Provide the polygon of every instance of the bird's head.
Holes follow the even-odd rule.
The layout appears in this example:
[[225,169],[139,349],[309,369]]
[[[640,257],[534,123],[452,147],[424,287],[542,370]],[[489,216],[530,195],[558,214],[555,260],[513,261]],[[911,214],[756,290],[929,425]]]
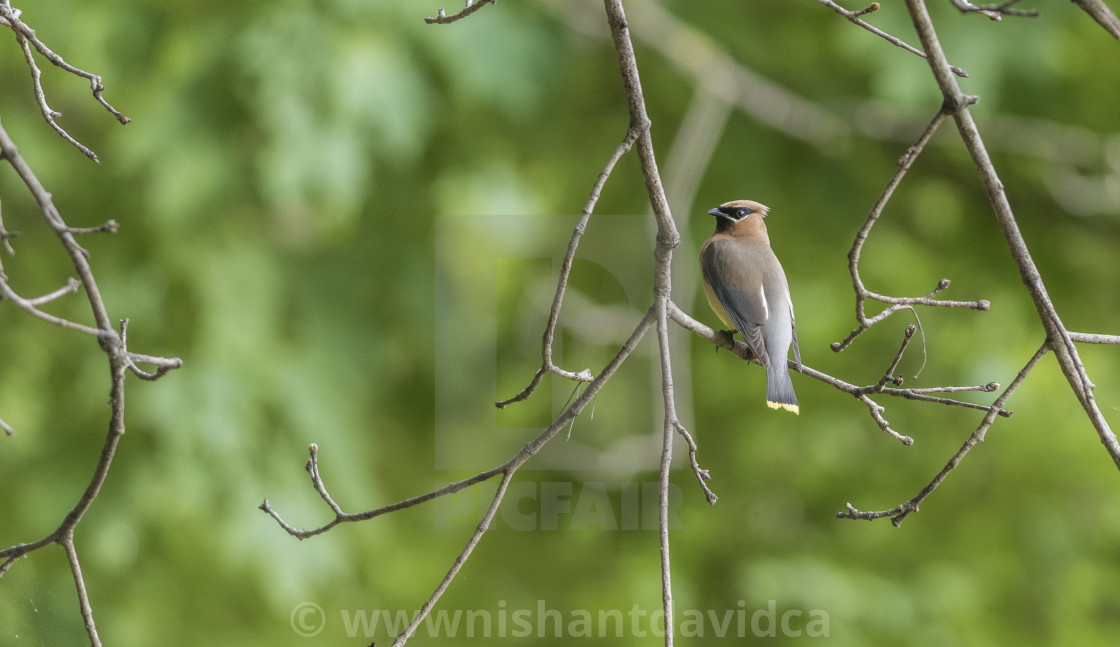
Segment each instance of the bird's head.
[[747,200],[735,200],[723,204],[708,211],[709,214],[723,220],[733,223],[744,219],[754,214],[758,214],[762,218],[766,217],[770,208],[755,201]]

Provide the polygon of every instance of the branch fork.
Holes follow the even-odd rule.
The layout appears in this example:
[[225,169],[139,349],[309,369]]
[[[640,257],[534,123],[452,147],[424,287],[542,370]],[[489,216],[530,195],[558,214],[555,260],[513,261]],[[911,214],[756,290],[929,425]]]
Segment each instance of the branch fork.
[[[15,544],[0,550],[0,579],[10,570],[18,560],[37,550],[52,544],[60,545],[65,552],[77,594],[79,608],[91,647],[101,647],[102,643],[98,633],[75,542],[75,530],[95,500],[108,477],[118,444],[125,431],[125,378],[129,371],[146,380],[155,380],[181,365],[181,360],[134,353],[127,349],[127,320],[121,320],[119,334],[114,328],[89,262],[90,253],[77,243],[76,236],[95,233],[111,233],[117,231],[117,223],[111,220],[97,227],[75,228],[68,226],[53,202],[51,195],[42,185],[4,128],[0,125],[0,158],[11,166],[37,202],[48,227],[54,232],[72,263],[76,276],[68,278],[63,286],[39,297],[23,298],[13,288],[0,265],[0,300],[7,300],[30,315],[61,327],[94,336],[107,357],[111,376],[109,403],[111,409],[107,434],[92,477],[75,504],[53,531],[36,541]],[[94,153],[70,137],[54,120],[60,115],[47,105],[39,80],[40,74],[31,51],[32,46],[54,64],[74,74],[90,79],[95,99],[125,123],[128,119],[111,107],[101,96],[102,87],[99,78],[69,65],[45,46],[27,25],[19,20],[20,12],[3,0],[0,4],[0,24],[13,30],[31,70],[36,96],[45,119],[64,138],[96,161]],[[39,308],[77,291],[84,289],[95,325],[82,324],[44,312]],[[8,255],[16,253],[10,242],[16,234],[7,231],[0,219],[0,241]],[[11,425],[0,419],[0,427],[8,437],[16,432]],[[154,365],[157,371],[149,373],[138,368],[137,363]]]
[[[301,540],[327,531],[339,523],[361,521],[423,503],[500,476],[498,488],[476,529],[444,577],[406,629],[392,643],[403,646],[434,607],[489,527],[517,470],[578,416],[648,332],[653,331],[658,344],[663,404],[662,451],[659,475],[661,586],[666,647],[673,645],[673,610],[667,516],[667,494],[674,438],[679,434],[688,445],[690,467],[710,504],[718,498],[706,485],[711,476],[696,460],[697,444],[676,414],[667,322],[671,321],[747,361],[755,361],[746,345],[693,319],[671,300],[671,254],[680,241],[659,176],[629,28],[619,0],[603,0],[623,80],[631,126],[601,172],[569,241],[542,341],[541,363],[526,388],[511,398],[494,402],[498,409],[529,398],[547,373],[578,382],[574,399],[552,423],[508,461],[468,478],[396,503],[358,513],[346,513],[329,494],[319,472],[316,445],[311,445],[307,468],[313,487],[334,515],[332,520],[315,528],[299,529],[285,521],[266,498],[260,507],[287,532]],[[552,343],[576,250],[603,188],[619,158],[633,148],[637,153],[657,229],[654,257],[654,300],[621,348],[596,376],[588,368],[578,372],[563,370],[552,361]],[[898,367],[915,334],[921,331],[921,323],[907,325],[900,348],[876,383],[859,387],[803,365],[790,368],[851,395],[867,407],[872,418],[882,430],[908,446],[914,440],[893,430],[883,415],[885,408],[870,397],[880,395],[983,410],[981,423],[941,471],[918,494],[894,508],[875,512],[861,511],[849,502],[837,517],[870,520],[889,516],[897,526],[921,504],[976,444],[982,442],[996,417],[1012,415],[1004,405],[1044,354],[1052,350],[1060,357],[1076,356],[1072,343],[1120,343],[1120,337],[1072,333],[1056,326],[1056,313],[1047,328],[1047,339],[1011,384],[987,407],[937,395],[967,391],[993,392],[1001,388],[995,381],[983,385],[905,388]],[[917,317],[916,306],[962,308],[983,311],[990,309],[989,301],[948,301],[937,298],[951,283],[942,278],[931,292],[921,297],[891,297],[868,291],[858,274],[861,248],[899,183],[946,116],[963,122],[976,98],[959,92],[952,75],[966,76],[962,70],[949,66],[925,16],[922,0],[907,0],[925,51],[916,49],[864,23],[860,17],[877,9],[877,2],[862,11],[847,11],[830,0],[819,0],[858,25],[927,59],[944,92],[944,102],[920,138],[899,160],[899,167],[858,233],[848,256],[856,302],[857,327],[846,339],[831,346],[838,353],[869,328],[905,308]],[[465,18],[493,0],[482,0],[449,17],[443,10],[426,22],[444,24]],[[882,302],[887,308],[870,318],[865,313],[866,300]],[[1084,395],[1092,405],[1090,383],[1082,368],[1079,375]],[[999,13],[1013,14],[1008,3],[996,7]],[[987,154],[969,147],[976,159]],[[988,185],[993,196],[998,186]],[[579,394],[578,384],[587,384]]]
[[116,109],[103,98],[104,87],[99,76],[85,71],[70,64],[39,40],[34,30],[20,19],[21,10],[11,7],[8,2],[0,2],[0,26],[5,26],[12,30],[23,52],[25,61],[31,73],[34,93],[41,112],[48,125],[65,140],[95,162],[99,161],[95,153],[87,147],[79,142],[55,121],[63,115],[46,104],[46,95],[41,82],[41,71],[37,65],[33,49],[55,66],[71,74],[89,80],[93,98],[122,124],[130,123],[131,119]]

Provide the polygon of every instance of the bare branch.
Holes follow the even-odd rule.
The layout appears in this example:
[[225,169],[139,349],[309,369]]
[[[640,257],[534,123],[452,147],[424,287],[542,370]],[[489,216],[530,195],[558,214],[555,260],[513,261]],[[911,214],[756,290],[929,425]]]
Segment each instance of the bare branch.
[[973,101],[963,93],[950,71],[927,9],[921,0],[906,0],[913,21],[929,57],[930,67],[944,98],[944,109],[952,113],[965,146],[987,191],[992,208],[1015,263],[1036,307],[1050,346],[1071,388],[1081,404],[1106,450],[1120,470],[1120,445],[1095,401],[1092,385],[1069,332],[1062,323],[1020,230],[1001,181],[989,156],[969,108]]
[[0,277],[0,300],[6,299],[14,303],[17,307],[42,320],[58,326],[98,337],[102,336],[103,330],[75,322],[44,312],[36,307],[36,302],[43,303],[48,302],[64,294],[75,292],[77,287],[70,289],[69,284],[49,294],[33,299],[25,299],[13,291],[6,280]]
[[[1000,388],[1000,384],[996,382],[992,382],[983,385],[965,386],[958,387],[954,386],[939,387],[917,388],[912,388],[908,391],[917,394],[976,391],[983,392],[994,392]],[[1001,412],[1001,415],[1005,413],[1009,416],[1010,412]]]
[[70,528],[59,542],[65,550],[71,570],[78,596],[80,609],[84,624],[91,643],[91,647],[101,647],[101,643],[94,620],[88,594],[73,538],[73,528]]
[[52,292],[26,301],[27,304],[37,307],[51,302],[65,295],[76,293],[80,287],[80,283],[71,276],[65,285],[58,289]]
[[1120,344],[1120,335],[1112,335],[1084,333],[1070,332],[1069,334],[1072,341],[1080,343],[1101,344]]
[[[15,251],[10,243],[10,239],[18,236],[18,232],[10,232],[6,230],[3,220],[2,203],[0,203],[0,243],[8,254],[14,256]],[[3,263],[0,261],[0,277],[3,277]]]
[[[169,358],[157,357],[129,352],[127,355],[128,365],[128,369],[136,376],[145,381],[155,381],[161,378],[169,372],[182,366],[182,361],[178,358]],[[157,369],[155,373],[150,373],[138,368],[137,363],[143,363],[154,364]]]
[[565,292],[580,239],[584,232],[600,196],[602,189],[619,159],[630,150],[640,131],[631,126],[623,140],[616,148],[600,173],[575,227],[562,263],[556,289],[542,340],[542,366],[535,374],[528,386],[511,398],[495,402],[495,406],[501,409],[513,403],[525,400],[532,395],[545,373],[550,372],[578,382],[589,382],[594,378],[587,369],[579,373],[572,373],[554,366],[552,355],[554,337]]
[[477,11],[483,6],[487,4],[496,4],[496,0],[479,0],[476,2],[473,0],[466,0],[466,7],[458,13],[450,16],[446,15],[445,10],[440,7],[436,18],[428,17],[424,19],[427,24],[449,24],[467,17]]
[[[925,59],[927,55],[920,50],[906,43],[900,39],[862,20],[860,16],[878,11],[880,7],[879,2],[873,2],[863,10],[853,11],[844,8],[832,0],[817,0],[817,2],[829,7],[853,23],[881,37],[891,43]],[[955,66],[951,67],[954,73],[966,79],[969,75],[961,68]]]
[[876,386],[880,389],[890,382],[897,386],[901,385],[903,381],[901,376],[895,376],[894,374],[917,329],[914,324],[909,324],[904,333],[904,338],[899,350],[894,359]]
[[[128,319],[121,319],[120,327],[121,344],[125,351],[124,360],[129,371],[141,379],[147,381],[156,381],[170,371],[182,367],[182,359],[159,357],[127,351],[127,335]],[[156,366],[157,370],[155,373],[149,373],[139,368],[137,362]]]
[[32,47],[54,65],[72,74],[89,80],[93,97],[123,125],[132,121],[106,101],[102,95],[104,89],[99,76],[87,72],[71,65],[37,38],[33,29],[19,19],[21,12],[5,3],[0,3],[0,24],[11,29],[20,45],[32,76],[34,92],[44,119],[58,134],[95,162],[99,161],[95,153],[72,137],[55,121],[62,114],[51,109],[47,103],[40,79],[41,73],[35,61]]
[[[660,556],[662,583],[662,606],[664,613],[664,638],[666,647],[672,647],[674,634],[673,603],[669,534],[669,486],[672,461],[674,432],[681,427],[676,417],[668,335],[667,294],[656,301],[658,347],[660,352],[664,411],[662,438],[662,450],[659,471],[659,492],[658,507]],[[618,9],[618,18],[625,24],[620,3]],[[709,495],[708,503],[714,503],[711,492],[704,486]],[[659,241],[658,250],[663,247]]]
[[22,556],[56,542],[65,549],[77,590],[81,612],[91,646],[99,647],[102,643],[99,639],[74,543],[74,531],[98,495],[108,475],[119,442],[124,433],[124,391],[125,369],[120,354],[113,352],[115,348],[102,339],[102,344],[109,356],[112,373],[110,396],[111,412],[109,430],[93,475],[82,496],[56,529],[44,538],[31,543],[17,544],[6,549],[0,550],[0,558],[6,559],[0,567],[0,578]]
[[433,593],[421,608],[412,621],[400,635],[392,643],[394,647],[399,647],[405,644],[432,609],[454,579],[489,527],[503,499],[513,475],[513,470],[504,473],[489,507],[471,537]]
[[997,5],[975,5],[965,0],[949,0],[953,5],[963,13],[979,13],[986,16],[993,21],[1000,21],[1004,15],[1012,16],[1035,17],[1040,15],[1039,11],[1034,9],[1028,10],[1023,10],[1012,8],[1020,0],[1009,0]]
[[[856,312],[857,326],[844,340],[831,344],[832,350],[839,352],[848,347],[854,339],[878,323],[902,309],[909,310],[916,315],[913,305],[967,308],[984,311],[990,309],[990,302],[986,300],[970,301],[950,301],[940,300],[933,298],[951,285],[949,279],[942,279],[933,291],[922,297],[910,298],[890,297],[872,292],[866,288],[860,276],[859,265],[863,247],[872,229],[882,214],[888,202],[915,160],[929,142],[946,115],[944,108],[936,114],[917,141],[898,161],[898,168],[877,200],[864,224],[858,232],[848,254],[849,268],[856,297]],[[890,306],[870,319],[866,316],[865,301],[869,299],[885,303]]]
[[654,302],[651,310],[656,320],[656,331],[660,360],[664,414],[662,433],[662,452],[659,476],[659,530],[662,583],[662,603],[665,647],[672,647],[674,637],[668,516],[669,479],[674,433],[679,425],[675,407],[668,328],[669,312],[671,308],[671,263],[674,248],[681,242],[659,174],[639,72],[627,21],[621,0],[603,0],[625,90],[631,127],[639,130],[636,148],[649,202],[657,228],[656,245],[654,251]]
[[117,233],[118,229],[118,223],[112,219],[100,225],[93,227],[80,228],[68,227],[67,229],[71,234],[80,235],[102,233]]
[[635,327],[630,336],[599,374],[575,400],[551,424],[507,462],[469,478],[400,502],[355,514],[345,513],[329,494],[320,476],[317,461],[317,445],[310,445],[310,459],[307,466],[314,487],[335,515],[332,521],[314,529],[298,529],[286,522],[265,499],[259,508],[271,516],[288,533],[300,539],[322,534],[340,523],[363,521],[395,511],[415,506],[480,483],[501,474],[502,480],[490,506],[467,544],[457,557],[451,568],[410,624],[394,641],[393,645],[403,645],[413,634],[445,591],[486,531],[504,497],[505,489],[515,472],[526,462],[534,456],[572,420],[577,417],[633,351],[655,321],[652,307]]
[[443,496],[454,493],[492,478],[502,473],[504,465],[480,473],[474,476],[396,503],[358,513],[346,513],[334,501],[327,491],[319,473],[318,462],[318,445],[313,443],[309,446],[310,458],[305,467],[312,479],[312,485],[335,514],[335,519],[317,528],[299,529],[286,522],[271,506],[267,498],[258,508],[272,516],[285,531],[301,540],[324,533],[340,523],[364,521],[395,511],[410,508]]
[[[14,255],[15,251],[10,242],[11,239],[19,236],[19,232],[10,232],[3,228],[2,218],[0,218],[0,243],[9,255]],[[2,268],[2,263],[0,263],[0,268]]]
[[[831,150],[850,135],[851,129],[847,122],[833,113],[754,71],[736,60],[724,45],[709,35],[679,19],[657,2],[642,2],[631,5],[628,15],[629,24],[634,27],[633,36],[665,58],[695,88],[734,106],[750,117],[794,139],[807,142],[822,150]],[[587,18],[577,13],[577,3],[561,3],[538,0],[537,5],[578,31],[599,37],[601,33],[589,31]]]
[[[347,513],[331,496],[321,476],[314,443],[306,467],[314,488],[334,517],[316,528],[298,529],[284,520],[266,498],[260,507],[288,533],[300,539],[324,533],[340,523],[361,521],[421,504],[500,476],[497,490],[477,526],[439,584],[404,631],[393,642],[394,646],[406,643],[442,597],[488,529],[517,470],[574,421],[651,328],[657,340],[663,407],[662,443],[659,476],[659,537],[662,599],[666,647],[673,645],[673,606],[668,529],[668,486],[675,436],[679,433],[688,444],[690,465],[710,504],[717,498],[707,485],[710,475],[696,460],[697,444],[678,417],[668,327],[669,320],[748,361],[757,361],[730,332],[713,330],[689,317],[671,299],[671,260],[680,239],[659,174],[630,31],[621,0],[603,0],[623,82],[630,120],[627,132],[600,173],[569,240],[542,340],[541,363],[527,386],[512,398],[495,402],[498,409],[530,397],[548,372],[577,382],[572,399],[557,418],[508,461],[465,479],[408,499],[358,513]],[[654,263],[654,300],[625,343],[597,376],[588,369],[575,373],[556,367],[552,355],[554,337],[577,248],[602,191],[617,161],[632,148],[636,151],[657,229]],[[698,93],[766,115],[758,118],[780,130],[819,145],[847,134],[846,126],[824,111],[785,92],[737,64],[723,48],[653,3],[635,8],[634,24],[642,24],[643,37],[695,82]],[[990,407],[936,395],[969,391],[995,392],[1000,384],[904,388],[899,365],[921,324],[908,326],[898,351],[876,383],[859,387],[801,364],[789,368],[847,393],[864,405],[878,427],[907,446],[914,440],[892,429],[875,397],[884,396],[983,410],[984,419],[949,463],[917,496],[887,512],[861,512],[849,503],[839,517],[869,519],[892,516],[896,526],[934,490],[984,436],[996,417],[1012,415],[1002,407],[1049,348],[1076,359],[1073,342],[1112,343],[1111,336],[1070,334],[1055,316],[1047,328],[1047,341]],[[917,305],[988,310],[989,301],[945,301],[937,298],[951,283],[943,278],[931,292],[922,297],[891,297],[868,291],[859,276],[859,260],[864,243],[899,183],[946,116],[953,115],[960,126],[975,98],[961,94],[952,75],[965,73],[948,65],[930,26],[922,25],[915,6],[922,0],[909,0],[925,53],[865,23],[859,17],[879,7],[876,2],[862,12],[847,11],[831,0],[818,0],[860,26],[927,59],[944,93],[944,103],[913,147],[899,160],[899,167],[858,233],[848,256],[856,296],[857,328],[833,349],[839,351],[875,324],[904,309],[916,314]],[[463,19],[494,0],[482,0],[449,17],[443,10],[426,22],[444,24]],[[865,315],[866,300],[882,302],[886,307],[872,318]],[[1010,2],[988,10],[1013,14]],[[797,130],[818,115],[825,115],[820,123]],[[992,196],[1003,187],[986,183]],[[1082,367],[1083,391],[1089,386]],[[953,81],[952,92],[943,76]],[[579,382],[588,384],[581,394]]]
[[940,472],[914,497],[889,510],[870,512],[864,512],[857,509],[850,503],[845,504],[846,511],[837,514],[837,518],[871,520],[890,516],[893,524],[898,527],[911,512],[917,512],[920,505],[945,479],[960,463],[972,448],[984,440],[987,432],[993,423],[997,415],[1004,411],[1003,407],[1014,392],[1048,350],[1048,344],[1044,343],[1018,374],[1015,379],[997,399],[982,420],[980,424]]
[[[324,532],[337,523],[367,518],[419,503],[502,474],[498,490],[478,527],[442,581],[409,625],[394,641],[394,645],[403,645],[435,605],[488,528],[515,471],[579,414],[632,351],[649,328],[655,326],[660,354],[665,411],[660,486],[662,590],[666,624],[666,646],[672,646],[672,601],[670,580],[668,534],[668,480],[674,434],[680,432],[690,441],[692,461],[701,484],[707,475],[695,462],[695,444],[675,415],[667,325],[670,303],[672,250],[681,240],[671,216],[657,169],[637,67],[622,6],[618,0],[604,0],[625,88],[630,120],[627,136],[611,157],[595,186],[571,239],[542,343],[542,365],[527,388],[512,400],[495,403],[500,407],[529,396],[545,372],[557,372],[551,362],[551,344],[575,250],[601,190],[617,160],[635,143],[658,229],[655,253],[654,302],[622,348],[552,424],[508,462],[469,479],[413,499],[358,515],[347,515],[330,497],[319,476],[314,445],[308,468],[315,488],[334,513],[334,520],[316,529],[298,530],[283,520],[266,499],[260,507],[289,533],[301,538]],[[715,496],[704,486],[710,501]]]
[[882,414],[885,408],[872,400],[865,394],[860,393],[855,396],[857,400],[866,405],[872,418],[880,428],[884,432],[908,446],[913,445],[914,441],[912,437],[903,435],[891,428],[889,422]]
[[54,204],[50,194],[43,186],[19,153],[17,148],[6,131],[0,125],[0,158],[9,162],[28,188],[40,207],[48,223],[59,237],[77,271],[79,280],[85,288],[98,329],[104,335],[117,336],[115,332],[88,262],[88,253],[76,241]]
[[1071,0],[1086,12],[1114,38],[1120,41],[1120,20],[1102,0]]
[[728,331],[717,331],[693,318],[678,307],[675,303],[670,303],[669,317],[684,329],[710,342],[719,348],[723,348],[732,352],[743,360],[757,362],[750,349],[745,343],[737,341]]
[[689,458],[692,469],[699,483],[705,494],[707,501],[714,506],[718,498],[707,485],[707,481],[711,478],[710,473],[705,469],[701,468],[696,458],[696,454],[698,449],[697,445],[687,428],[677,420],[674,424],[677,431],[685,440],[689,447]]
[[[108,476],[119,443],[125,431],[125,378],[129,370],[146,379],[155,379],[182,362],[176,358],[158,358],[128,352],[126,345],[126,321],[122,321],[120,335],[114,330],[98,286],[88,260],[89,253],[76,242],[75,235],[116,229],[115,221],[90,229],[69,227],[55,206],[51,197],[21,155],[5,129],[0,125],[0,159],[10,164],[38,204],[46,223],[56,235],[71,261],[78,279],[71,278],[64,287],[34,299],[24,299],[11,288],[6,277],[0,271],[0,298],[7,299],[33,316],[63,327],[96,336],[101,350],[107,354],[111,377],[109,395],[110,414],[107,433],[92,475],[83,493],[55,530],[39,540],[16,544],[0,551],[0,578],[22,557],[49,544],[58,544],[64,548],[76,587],[81,615],[92,647],[101,645],[74,540],[74,531],[97,497]],[[0,3],[0,22],[14,30],[31,63],[37,94],[41,97],[41,88],[38,84],[38,71],[29,52],[28,43],[33,44],[55,64],[71,72],[92,79],[95,97],[112,111],[100,96],[100,79],[67,65],[34,37],[34,32],[18,20],[18,13],[4,1]],[[80,286],[84,289],[96,327],[76,323],[41,311],[37,307],[77,291]],[[135,367],[136,360],[157,365],[157,374],[147,374]],[[8,253],[14,252],[7,241],[11,237],[0,223],[0,236]],[[47,120],[52,123],[54,114],[41,99]],[[0,427],[9,435],[14,431],[0,420]],[[117,113],[123,124],[128,119]],[[74,144],[86,150],[67,136]]]
[[[913,444],[913,438],[898,433],[890,427],[889,422],[881,415],[885,408],[870,398],[870,393],[911,400],[986,411],[991,411],[993,407],[947,398],[934,397],[928,393],[973,391],[992,392],[1000,387],[996,383],[974,386],[948,386],[917,389],[888,387],[887,383],[894,383],[893,378],[876,384],[861,387],[814,369],[803,363],[799,368],[795,362],[787,360],[789,369],[822,382],[854,397],[868,407],[871,417],[883,431],[906,445]],[[748,347],[723,331],[717,331],[694,319],[674,304],[670,303],[669,315],[671,319],[685,329],[707,340],[717,346],[731,351],[740,358],[758,364]],[[1011,412],[1000,409],[996,414],[1010,418]],[[909,342],[904,340],[903,351]],[[892,367],[887,374],[894,372]],[[901,358],[901,352],[895,359]]]

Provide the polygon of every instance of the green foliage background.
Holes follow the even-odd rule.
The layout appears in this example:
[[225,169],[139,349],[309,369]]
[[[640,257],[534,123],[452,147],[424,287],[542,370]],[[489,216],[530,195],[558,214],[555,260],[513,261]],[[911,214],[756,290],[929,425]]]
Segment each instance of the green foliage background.
[[[107,645],[383,644],[385,633],[348,638],[341,614],[419,608],[476,524],[491,487],[298,542],[256,508],[265,497],[297,527],[330,520],[302,468],[309,442],[320,446],[322,472],[336,501],[352,512],[412,496],[507,458],[561,410],[571,386],[548,377],[534,400],[497,413],[490,403],[519,391],[535,370],[556,264],[594,180],[628,125],[616,62],[595,2],[559,8],[590,20],[580,33],[535,2],[502,2],[452,26],[424,25],[439,3],[352,0],[169,3],[49,1],[21,7],[41,38],[74,64],[104,76],[107,98],[135,121],[122,129],[89,98],[87,85],[42,62],[48,99],[69,131],[100,154],[102,165],[90,164],[42,123],[18,47],[9,36],[0,50],[0,118],[72,226],[119,221],[119,234],[83,238],[113,317],[129,317],[132,350],[183,357],[184,367],[155,384],[129,382],[128,428],[110,478],[76,536],[100,633]],[[876,429],[863,406],[814,381],[795,379],[803,414],[782,416],[764,408],[762,372],[681,333],[676,361],[684,413],[720,501],[709,508],[684,462],[674,474],[673,584],[678,610],[811,610],[828,612],[829,637],[747,637],[761,643],[1111,645],[1120,629],[1120,517],[1116,472],[1052,360],[1047,357],[1009,403],[1014,411],[904,526],[835,520],[847,500],[863,509],[892,508],[922,487],[980,422],[978,412],[881,400],[894,427],[917,441],[905,448]],[[691,3],[675,0],[665,6],[751,69],[842,118],[851,134],[817,148],[734,111],[682,225],[683,242],[673,258],[681,295],[695,294],[695,251],[712,226],[702,211],[725,200],[749,197],[771,205],[770,235],[790,278],[805,363],[854,383],[875,382],[897,349],[907,318],[897,315],[838,356],[827,348],[854,326],[845,252],[900,157],[940,104],[926,64],[811,2]],[[963,89],[982,98],[974,110],[1055,304],[1071,329],[1115,334],[1120,286],[1117,107],[1120,103],[1120,46],[1070,2],[1035,2],[1043,17],[992,22],[934,0],[931,7],[950,60],[970,72]],[[449,611],[526,609],[652,611],[660,607],[656,532],[633,527],[640,484],[655,481],[660,415],[649,339],[572,429],[518,475],[521,497],[488,533],[439,606]],[[922,311],[929,360],[915,385],[1009,383],[1044,336],[968,160],[948,123],[905,181],[865,250],[863,273],[871,289],[894,295],[924,295],[944,276],[954,281],[945,298],[991,300],[991,312]],[[106,362],[92,340],[45,325],[0,303],[0,415],[21,433],[0,440],[0,546],[35,540],[52,531],[88,483],[108,424]],[[587,234],[562,323],[560,365],[597,372],[647,307],[652,238],[638,164],[627,156],[608,184]],[[0,645],[73,645],[86,641],[63,551],[49,547],[17,563],[0,582]],[[11,168],[0,169],[4,221],[20,233],[5,273],[25,296],[52,291],[69,276],[66,260]],[[637,51],[659,158],[665,164],[695,88],[658,51],[639,41]],[[1099,400],[1116,422],[1120,368],[1115,349],[1081,348]],[[1111,202],[1051,191],[1071,170],[1112,183]],[[328,625],[312,640],[294,633],[289,614],[304,601],[321,605]],[[888,2],[869,21],[916,43],[900,3]],[[52,311],[86,321],[80,294],[54,305]],[[540,638],[535,633],[508,644],[567,644],[572,637]],[[909,379],[922,363],[915,346],[900,369]],[[714,325],[701,297],[681,304]],[[629,631],[613,644],[656,644]]]

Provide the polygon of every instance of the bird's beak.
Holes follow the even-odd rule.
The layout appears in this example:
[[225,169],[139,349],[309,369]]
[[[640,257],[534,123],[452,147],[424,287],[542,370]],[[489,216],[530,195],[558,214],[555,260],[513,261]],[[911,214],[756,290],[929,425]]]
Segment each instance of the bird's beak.
[[708,214],[716,217],[720,217],[725,216],[719,209],[720,208],[712,208],[707,212]]

